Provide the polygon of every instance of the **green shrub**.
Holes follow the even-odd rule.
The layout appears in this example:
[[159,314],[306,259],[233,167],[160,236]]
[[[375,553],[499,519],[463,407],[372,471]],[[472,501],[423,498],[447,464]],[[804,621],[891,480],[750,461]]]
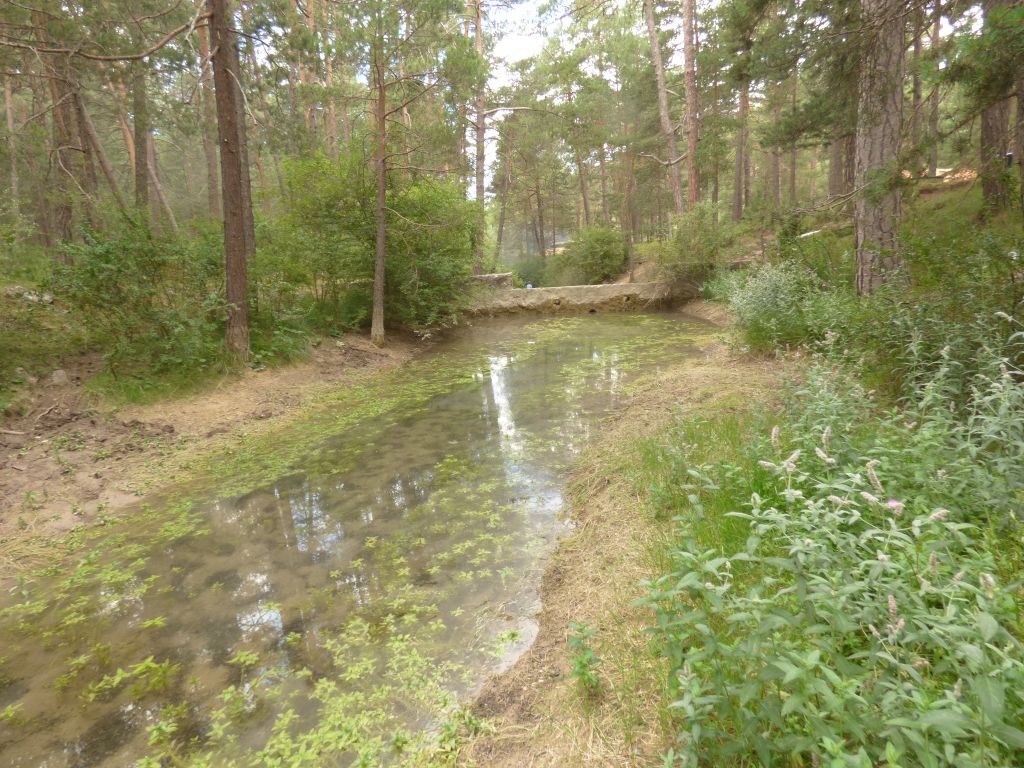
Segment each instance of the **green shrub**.
[[[286,216],[266,226],[272,238],[267,248],[275,254],[268,258],[271,274],[288,276],[281,283],[302,285],[312,301],[311,314],[320,326],[350,327],[368,322],[371,303],[376,228],[374,214],[374,186],[366,161],[357,146],[336,162],[322,156],[292,161],[286,166],[288,193]],[[385,313],[387,321],[415,328],[451,322],[464,307],[466,287],[471,273],[475,210],[455,183],[425,179],[404,184],[394,180],[388,191],[389,222],[387,231]]]
[[[789,426],[749,445],[742,464],[678,465],[679,494],[688,513],[674,509],[681,530],[670,573],[652,583],[649,604],[655,609],[658,642],[670,659],[679,747],[671,757],[679,765],[762,764],[976,766],[1018,764],[1024,751],[1024,649],[1014,583],[1021,558],[1020,519],[1024,502],[1024,386],[1021,371],[991,348],[972,382],[972,394],[959,413],[948,408],[950,393],[959,389],[960,374],[952,362],[923,382],[904,409],[876,417],[869,397],[846,367],[822,363],[812,368],[786,410]],[[733,547],[705,547],[691,532],[706,508],[723,508],[746,529]],[[697,442],[683,433],[682,446]]]
[[597,634],[596,630],[581,622],[573,622],[570,626],[571,633],[568,635],[567,646],[571,656],[571,674],[585,695],[593,696],[601,689],[601,680],[597,673],[597,669],[601,661],[592,648],[593,641]]
[[708,201],[699,203],[673,220],[673,235],[656,254],[660,271],[669,279],[692,276],[694,268],[713,265],[717,262],[723,245],[727,241],[728,234],[716,213],[715,207]]
[[736,317],[745,341],[753,350],[766,351],[776,347],[797,344],[809,340],[810,333],[807,322],[806,307],[810,295],[819,289],[813,272],[791,261],[759,265],[727,285],[718,285],[729,289],[727,300]]
[[583,229],[575,239],[567,245],[564,251],[553,255],[549,258],[545,271],[545,285],[560,285],[597,284],[618,277],[625,269],[627,254],[625,241],[621,233],[608,227],[596,226]]
[[53,281],[55,292],[80,309],[107,349],[106,359],[114,375],[142,370],[153,372],[204,369],[222,360],[220,333],[226,310],[218,282],[222,270],[220,253],[204,241],[156,235],[143,227],[127,224],[104,239],[91,233],[82,244],[66,244],[67,262],[55,265]]
[[545,264],[545,260],[538,256],[524,259],[512,265],[512,271],[514,272],[515,278],[520,287],[524,287],[528,284],[537,287],[544,285]]

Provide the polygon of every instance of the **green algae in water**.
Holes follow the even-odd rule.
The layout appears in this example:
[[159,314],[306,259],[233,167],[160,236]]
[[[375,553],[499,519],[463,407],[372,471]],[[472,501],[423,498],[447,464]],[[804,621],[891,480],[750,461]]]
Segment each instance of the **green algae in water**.
[[458,707],[483,679],[527,646],[537,631],[532,622],[544,557],[564,528],[557,520],[563,483],[571,463],[638,373],[687,353],[708,337],[704,326],[656,316],[607,316],[479,325],[422,361],[323,398],[286,428],[248,440],[237,453],[205,457],[186,483],[163,494],[130,518],[78,534],[61,548],[54,565],[18,586],[14,599],[0,605],[0,633],[5,657],[0,673],[0,757],[7,766],[47,766],[206,765],[443,764],[460,735],[483,726]]

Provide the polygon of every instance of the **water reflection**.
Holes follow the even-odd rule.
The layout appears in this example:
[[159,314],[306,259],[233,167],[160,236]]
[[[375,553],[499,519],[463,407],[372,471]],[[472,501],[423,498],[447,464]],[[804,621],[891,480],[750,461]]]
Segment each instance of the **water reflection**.
[[[558,335],[538,342],[529,354],[490,354],[470,382],[456,382],[425,404],[353,425],[318,448],[316,473],[295,473],[238,497],[213,500],[203,508],[205,530],[147,552],[137,575],[122,583],[114,575],[96,593],[96,613],[79,630],[56,633],[74,601],[94,598],[73,593],[37,620],[57,638],[45,644],[7,618],[0,621],[11,650],[0,677],[0,707],[18,705],[19,723],[0,723],[0,763],[12,766],[123,766],[150,750],[145,729],[159,719],[162,706],[181,703],[196,715],[198,734],[209,733],[208,715],[225,685],[244,684],[249,695],[258,696],[251,667],[277,681],[307,670],[289,681],[297,722],[315,722],[314,682],[321,678],[348,680],[335,651],[345,647],[344,664],[365,671],[345,685],[373,687],[387,684],[383,652],[363,646],[401,636],[428,638],[415,647],[438,670],[456,662],[465,674],[446,676],[444,686],[466,692],[497,664],[495,639],[512,629],[529,638],[543,556],[557,536],[565,470],[589,439],[596,422],[616,404],[630,363],[650,363],[685,346],[678,322],[665,320],[656,325],[606,318],[587,321],[588,335]],[[135,678],[82,702],[119,668],[126,671],[149,657],[176,665],[165,687],[147,691]],[[272,725],[275,703],[242,731],[239,744],[259,745]],[[470,337],[454,344],[449,354],[469,354],[494,343]],[[424,716],[411,702],[394,702],[410,723]],[[348,639],[367,626],[362,646]]]

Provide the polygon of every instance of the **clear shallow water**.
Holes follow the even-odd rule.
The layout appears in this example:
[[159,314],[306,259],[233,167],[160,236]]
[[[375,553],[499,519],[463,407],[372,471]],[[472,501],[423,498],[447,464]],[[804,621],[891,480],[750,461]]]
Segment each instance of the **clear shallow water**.
[[213,463],[206,479],[161,499],[132,519],[89,533],[53,568],[0,601],[0,764],[12,766],[125,766],[148,757],[206,765],[322,765],[397,762],[442,740],[458,726],[457,703],[532,642],[544,558],[566,527],[558,518],[570,465],[640,372],[694,351],[708,329],[670,315],[606,315],[581,318],[484,323],[462,332],[421,362],[326,401],[298,424]]

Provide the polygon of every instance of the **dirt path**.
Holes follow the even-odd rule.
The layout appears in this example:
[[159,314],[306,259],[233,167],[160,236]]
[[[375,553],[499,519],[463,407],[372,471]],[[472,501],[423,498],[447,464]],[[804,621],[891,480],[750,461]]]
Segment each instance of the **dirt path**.
[[[637,438],[653,435],[666,426],[680,407],[690,411],[711,407],[726,408],[765,397],[778,381],[781,371],[778,363],[737,357],[722,343],[706,350],[705,358],[665,370],[637,392],[632,403],[604,427],[601,440],[589,450],[578,469],[570,489],[570,512],[577,530],[559,546],[543,577],[539,636],[529,651],[506,673],[489,681],[475,703],[474,712],[496,726],[496,732],[473,741],[462,755],[465,766],[523,768],[530,766],[631,766],[655,764],[664,747],[657,717],[665,676],[663,663],[651,650],[646,630],[650,616],[632,602],[642,594],[640,583],[654,572],[649,559],[655,540],[669,536],[670,526],[647,515],[628,470],[628,455]],[[600,669],[606,683],[600,697],[586,701],[571,676],[566,641],[570,622],[584,622],[612,640],[616,653],[605,655]],[[690,313],[723,325],[729,320],[721,308],[697,302],[687,308]],[[643,690],[646,700],[634,694]]]
[[116,515],[163,481],[174,477],[184,459],[217,447],[223,447],[280,422],[319,393],[405,363],[422,347],[409,340],[393,339],[385,349],[377,349],[363,336],[350,334],[338,339],[326,339],[302,364],[223,378],[214,388],[186,398],[145,406],[105,407],[85,392],[82,383],[100,368],[97,358],[84,358],[67,365],[56,379],[38,383],[26,415],[0,421],[0,572],[9,575],[45,560],[48,542],[79,526],[89,524],[104,515]]

